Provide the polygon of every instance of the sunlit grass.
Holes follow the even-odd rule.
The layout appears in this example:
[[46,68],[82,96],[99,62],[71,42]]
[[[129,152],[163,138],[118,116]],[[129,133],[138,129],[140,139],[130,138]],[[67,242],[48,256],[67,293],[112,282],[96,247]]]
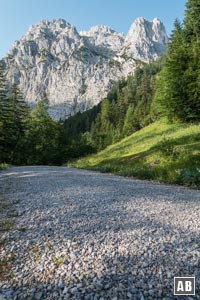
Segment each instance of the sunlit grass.
[[64,256],[57,257],[55,256],[54,255],[53,260],[54,264],[58,267],[63,264],[64,264],[65,260],[66,262],[66,257]]
[[4,163],[0,163],[0,170],[2,170],[7,169],[11,167],[11,165]]
[[127,176],[131,176],[144,179],[152,179],[166,182],[182,184],[192,186],[200,186],[200,125],[170,124],[165,120],[160,120],[135,133],[119,142],[108,147],[104,150],[98,153],[79,160],[72,164],[73,166],[81,168],[93,169],[105,172],[109,172]]

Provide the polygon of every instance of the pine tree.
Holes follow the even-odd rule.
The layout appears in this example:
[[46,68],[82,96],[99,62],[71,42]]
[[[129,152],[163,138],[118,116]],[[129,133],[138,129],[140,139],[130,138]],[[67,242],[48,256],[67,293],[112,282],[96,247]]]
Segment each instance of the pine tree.
[[9,121],[10,123],[10,134],[9,132],[10,138],[10,162],[16,164],[25,163],[25,150],[27,145],[26,136],[27,132],[29,128],[30,110],[28,106],[24,100],[20,90],[16,83],[14,83],[11,88],[10,91],[10,95],[8,98],[9,103],[10,107]]
[[10,137],[8,133],[10,126],[9,121],[10,107],[9,102],[7,97],[8,91],[6,87],[6,79],[2,63],[0,63],[0,162],[9,162],[9,152],[8,150]]
[[123,133],[123,135],[129,135],[134,132],[134,121],[133,117],[134,113],[134,107],[131,103],[128,108],[124,122]]
[[188,54],[190,55],[190,59],[188,62],[188,68],[185,74],[184,78],[187,84],[186,83],[188,101],[188,105],[187,109],[188,113],[187,119],[190,121],[200,120],[200,17],[199,19],[200,13],[200,0],[188,0],[186,7],[185,18],[184,22],[185,26],[185,34],[188,45]]
[[188,0],[186,7],[185,17],[183,26],[182,27],[178,21],[175,22],[175,28],[172,35],[168,50],[166,66],[160,75],[160,79],[158,81],[158,88],[156,92],[155,101],[162,113],[166,115],[171,119],[177,119],[183,122],[192,122],[200,120],[200,17],[200,0]]
[[188,67],[188,62],[189,58],[188,56],[187,45],[185,41],[184,31],[179,21],[175,20],[175,28],[172,34],[168,50],[166,64],[164,68],[159,75],[159,79],[157,83],[157,88],[155,96],[155,101],[158,108],[162,114],[166,115],[170,119],[178,119],[182,121],[186,121],[187,115],[188,102],[187,95],[186,82],[184,76],[186,71]]
[[185,31],[186,37],[188,42],[191,43],[194,41],[195,41],[199,40],[200,36],[200,0],[188,0],[186,4],[185,18],[184,21],[185,27]]

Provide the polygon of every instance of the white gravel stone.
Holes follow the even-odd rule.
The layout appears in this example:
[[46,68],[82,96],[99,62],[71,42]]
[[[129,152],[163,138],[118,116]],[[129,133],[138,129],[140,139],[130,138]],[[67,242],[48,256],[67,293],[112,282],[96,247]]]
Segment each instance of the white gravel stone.
[[[6,244],[0,249],[1,259],[8,258],[12,259],[12,268],[8,273],[8,277],[3,279],[0,285],[2,300],[15,299],[25,300],[32,299],[56,300],[61,299],[86,299],[91,300],[98,299],[132,299],[137,300],[152,299],[180,299],[173,295],[173,276],[196,276],[196,286],[200,284],[199,260],[200,254],[199,242],[200,234],[200,192],[182,187],[165,185],[92,172],[61,167],[39,167],[17,167],[0,172],[0,194],[17,203],[13,206],[19,213],[14,227],[10,232],[5,232],[0,236],[0,240],[6,238]],[[195,298],[200,299],[199,289]]]

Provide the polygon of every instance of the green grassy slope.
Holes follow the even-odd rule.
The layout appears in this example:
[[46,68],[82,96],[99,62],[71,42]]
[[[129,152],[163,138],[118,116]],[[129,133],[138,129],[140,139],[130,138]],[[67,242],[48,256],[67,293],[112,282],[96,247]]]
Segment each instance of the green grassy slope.
[[104,150],[95,155],[93,155],[80,159],[71,165],[80,168],[92,169],[104,172],[109,172],[125,176],[131,176],[143,179],[151,179],[166,182],[182,184],[190,186],[200,186],[200,125],[170,124],[163,120],[159,120],[115,144],[108,147]]

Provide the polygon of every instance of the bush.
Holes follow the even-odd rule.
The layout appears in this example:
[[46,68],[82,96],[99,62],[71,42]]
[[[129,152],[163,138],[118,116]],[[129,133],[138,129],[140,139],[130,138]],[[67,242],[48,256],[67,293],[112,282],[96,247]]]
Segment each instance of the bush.
[[179,169],[181,170],[177,170],[178,175],[177,177],[177,181],[175,181],[179,184],[181,184],[193,187],[200,187],[200,173],[198,169]]

